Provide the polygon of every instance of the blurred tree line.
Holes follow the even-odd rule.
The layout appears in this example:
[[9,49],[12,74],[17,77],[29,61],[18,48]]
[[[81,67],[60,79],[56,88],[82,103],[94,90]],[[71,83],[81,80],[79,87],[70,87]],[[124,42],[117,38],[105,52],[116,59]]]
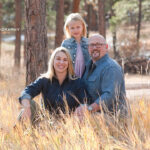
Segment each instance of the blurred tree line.
[[[116,19],[115,18],[115,22],[124,24],[128,24],[136,25],[138,20],[139,2],[141,1],[142,3],[142,20],[145,21],[150,21],[150,4],[149,0],[101,0],[105,3],[105,20],[109,20],[110,22],[110,18],[115,15]],[[94,18],[88,18],[91,19],[90,24],[92,30],[97,30],[98,28],[98,18],[97,20],[98,14],[98,0],[80,0],[79,6],[79,10],[76,11],[79,11],[86,18],[87,16],[91,16]],[[15,24],[14,19],[15,21],[15,0],[1,0],[0,5],[0,9],[1,9],[0,13],[2,17],[1,20],[3,22],[3,26],[2,27],[6,28],[10,28],[14,27]],[[46,3],[46,17],[47,29],[50,31],[55,31],[56,25],[55,27],[56,14],[57,0],[53,1],[49,1],[47,0]],[[73,0],[64,0],[64,14],[65,16],[72,12],[75,12],[71,9],[73,9]],[[22,8],[21,8],[23,19],[25,15],[24,12],[24,7],[25,5],[23,0],[19,0],[21,1]],[[22,21],[22,26],[24,29],[24,18]],[[90,25],[87,22],[88,26]]]
[[[121,57],[116,47],[117,39],[117,32],[120,25],[133,25],[137,34],[136,37],[138,43],[140,36],[141,22],[150,21],[150,0],[54,0],[56,1],[48,0],[1,0],[0,5],[0,44],[1,42],[1,34],[7,34],[5,30],[3,33],[3,28],[13,28],[20,29],[15,32],[16,36],[14,57],[15,61],[15,66],[20,67],[20,48],[21,42],[20,38],[21,34],[25,35],[24,47],[25,51],[25,61],[27,69],[27,84],[35,79],[39,74],[47,69],[48,43],[52,41],[54,46],[51,46],[51,49],[60,45],[64,37],[63,32],[63,26],[65,19],[67,15],[73,12],[80,12],[87,24],[88,37],[90,31],[94,31],[98,32],[106,37],[106,29],[110,29],[112,33],[113,45],[114,57],[116,58]],[[47,35],[54,36],[56,37],[51,40],[47,40]],[[41,61],[45,61],[44,63]]]

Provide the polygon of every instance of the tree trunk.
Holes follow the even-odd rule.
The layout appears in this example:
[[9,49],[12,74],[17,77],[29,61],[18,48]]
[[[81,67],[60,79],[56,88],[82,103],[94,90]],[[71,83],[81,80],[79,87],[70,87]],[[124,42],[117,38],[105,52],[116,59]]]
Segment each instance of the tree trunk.
[[87,18],[88,14],[88,11],[87,11],[88,9],[88,5],[86,0],[84,0],[84,11],[87,12],[87,13],[86,13],[84,17],[85,21],[87,24],[87,38],[89,36],[89,32],[88,23],[88,16]]
[[91,8],[91,19],[92,17],[91,24],[91,29],[89,30],[95,31],[99,30],[98,29],[97,14],[97,13],[93,6]]
[[2,33],[1,28],[2,30],[2,3],[0,1],[0,58],[1,56],[1,43]]
[[105,0],[98,0],[99,14],[99,33],[105,37],[106,37],[105,24]]
[[[117,26],[118,25],[114,24],[112,25],[111,23],[112,33],[113,43],[113,47],[114,57],[115,59],[119,59],[120,57],[119,50],[118,52],[116,46],[117,40],[117,28],[116,30]],[[110,6],[111,6],[110,10],[111,14],[110,13],[111,17],[115,16],[115,13],[113,9],[113,6],[115,2],[114,1],[110,1]]]
[[116,46],[116,39],[117,41],[116,35],[116,31],[114,31],[112,32],[113,36],[113,47],[114,53],[114,57],[115,59],[117,55]]
[[114,57],[115,59],[119,59],[120,57],[120,55],[116,48],[117,36],[116,30],[115,30],[112,32],[113,36],[113,45]]
[[87,37],[89,37],[89,32],[91,29],[91,20],[92,22],[91,18],[92,20],[91,16],[91,12],[92,8],[91,10],[92,5],[90,4],[88,4],[86,5],[87,11],[86,21],[88,26],[87,27]]
[[72,11],[73,13],[78,12],[79,12],[79,8],[80,0],[73,0],[73,7]]
[[55,47],[57,47],[61,45],[63,38],[63,31],[64,17],[64,0],[57,0],[56,5],[57,3],[57,9],[56,7],[57,12],[56,17],[56,28],[55,43]]
[[24,57],[23,56],[24,61],[23,59],[23,64],[25,67],[27,63],[27,59],[26,54],[27,54],[26,49],[26,35],[27,37],[26,33],[27,35],[25,24],[24,26],[24,33],[23,31],[24,35],[24,38],[25,36],[24,41],[24,46],[23,44],[24,48],[24,53],[23,51]]
[[21,0],[15,0],[15,4],[16,8],[15,13],[16,13],[15,22],[16,26],[15,24],[16,30],[16,34],[15,47],[15,51],[14,56],[15,64],[14,62],[15,67],[19,68],[20,66],[20,55],[21,51],[20,53],[21,49],[20,51],[21,47],[21,21],[22,17],[21,12]]
[[137,41],[139,41],[140,37],[140,32],[141,24],[141,20],[142,6],[142,0],[139,0],[139,8],[138,21],[137,34]]
[[47,37],[46,22],[45,17],[46,19],[46,0],[25,0],[26,27],[26,44],[26,62],[26,84],[30,84],[29,83],[34,81],[40,74],[45,72],[47,69],[48,47],[47,49]]

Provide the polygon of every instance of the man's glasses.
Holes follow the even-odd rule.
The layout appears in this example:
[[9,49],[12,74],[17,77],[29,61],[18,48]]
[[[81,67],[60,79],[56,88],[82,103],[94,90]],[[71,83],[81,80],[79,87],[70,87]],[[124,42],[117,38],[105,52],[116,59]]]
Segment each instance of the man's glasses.
[[90,48],[95,48],[93,47],[99,48],[103,46],[104,45],[106,44],[104,43],[94,43],[96,44],[92,43],[88,45]]

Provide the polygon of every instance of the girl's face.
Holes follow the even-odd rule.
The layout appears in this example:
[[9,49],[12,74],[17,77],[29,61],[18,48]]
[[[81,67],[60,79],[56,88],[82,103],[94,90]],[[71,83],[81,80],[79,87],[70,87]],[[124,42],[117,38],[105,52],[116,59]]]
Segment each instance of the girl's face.
[[81,21],[76,21],[72,20],[68,25],[68,27],[71,37],[74,37],[76,39],[80,39],[83,34],[83,25]]
[[68,64],[68,59],[66,54],[63,52],[59,52],[55,55],[54,62],[54,67],[55,73],[62,73],[67,72],[68,66],[69,62]]

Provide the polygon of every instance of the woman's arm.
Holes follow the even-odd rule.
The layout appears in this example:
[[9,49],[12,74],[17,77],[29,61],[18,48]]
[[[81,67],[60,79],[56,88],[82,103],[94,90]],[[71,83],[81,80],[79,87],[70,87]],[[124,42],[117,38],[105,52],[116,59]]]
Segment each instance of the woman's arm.
[[43,78],[39,78],[25,88],[21,95],[21,97],[19,97],[19,100],[22,106],[23,106],[23,110],[22,114],[21,119],[26,120],[31,118],[31,107],[30,103],[32,98],[33,98],[40,93],[44,84],[44,82],[43,84],[44,80]]
[[42,90],[44,83],[44,78],[39,78],[25,88],[23,92],[22,92],[20,97],[19,98],[20,104],[23,99],[31,100],[32,99],[39,94],[40,94],[41,90]]
[[26,120],[30,119],[31,118],[31,114],[30,101],[27,99],[23,99],[21,102],[22,105],[24,110],[23,111],[23,115],[22,113],[21,119]]

